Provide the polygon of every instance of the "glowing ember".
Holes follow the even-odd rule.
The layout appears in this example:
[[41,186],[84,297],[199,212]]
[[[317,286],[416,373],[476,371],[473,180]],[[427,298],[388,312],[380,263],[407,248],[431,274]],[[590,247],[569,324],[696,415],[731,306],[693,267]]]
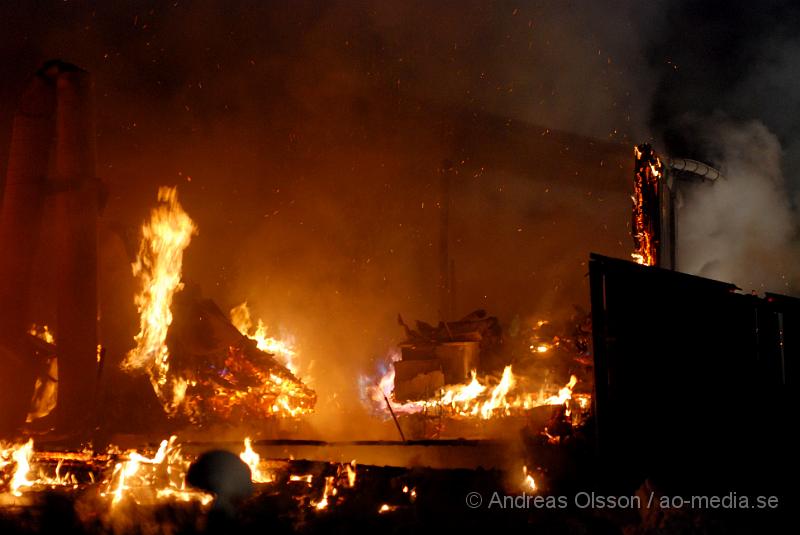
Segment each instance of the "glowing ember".
[[337,471],[337,475],[339,480],[343,482],[348,488],[354,488],[356,483],[357,474],[356,467],[356,461],[352,459],[351,463],[347,464],[340,465]]
[[[45,363],[46,369],[43,375],[36,378],[33,394],[29,411],[26,420],[29,423],[36,419],[46,416],[56,408],[58,393],[58,363],[55,354],[51,354],[47,359]],[[27,333],[50,345],[55,345],[55,338],[47,325],[39,326],[33,323]]]
[[417,495],[416,488],[414,488],[408,489],[410,488],[406,485],[405,484],[402,490],[403,493],[408,495],[411,502],[415,502]]
[[58,394],[58,361],[55,355],[51,355],[46,362],[46,372],[44,376],[35,378],[34,393],[32,397],[29,412],[26,419],[28,423],[34,420],[48,415],[54,410],[57,404]]
[[649,145],[642,145],[634,148],[636,171],[634,183],[632,222],[632,233],[635,250],[631,256],[637,263],[650,266],[657,265],[659,260],[658,256],[660,224],[659,219],[658,200],[659,180],[663,173],[661,161]]
[[[106,507],[109,514],[126,515],[130,505],[151,505],[169,502],[195,502],[204,507],[211,503],[213,495],[186,486],[185,478],[192,458],[183,454],[176,437],[172,436],[167,440],[163,440],[155,451],[130,450],[123,452],[112,445],[105,453],[95,453],[90,450],[78,452],[35,452],[33,440],[14,445],[0,444],[0,503],[17,503],[15,499],[32,492],[39,492],[47,488],[80,489],[83,496],[90,485],[99,484],[98,492],[92,492]],[[336,465],[336,475],[325,477],[320,499],[302,502],[312,510],[323,511],[343,500],[342,489],[355,489],[357,477],[357,464],[353,461]],[[251,469],[254,481],[275,486],[277,478],[260,467],[262,461],[252,448],[252,443],[249,438],[244,441],[244,450],[239,456]],[[299,482],[311,487],[314,479],[312,474],[289,474],[288,482]],[[80,474],[77,478],[72,469],[77,469]],[[412,488],[411,499],[416,495]]]
[[267,336],[267,328],[261,319],[258,320],[254,329],[249,308],[246,301],[244,302],[230,310],[230,314],[231,322],[242,334],[255,341],[259,350],[278,356],[277,357],[293,374],[297,374],[298,370],[296,359],[297,354],[291,343]]
[[32,324],[30,329],[29,329],[28,333],[35,337],[40,339],[49,344],[55,345],[55,339],[52,333],[47,325],[40,327],[36,324]]
[[194,223],[178,202],[176,188],[161,187],[158,192],[158,205],[151,213],[150,220],[143,225],[141,242],[137,258],[132,267],[134,275],[139,278],[142,290],[134,299],[140,314],[140,331],[135,337],[136,347],[128,353],[122,367],[128,370],[145,370],[148,374],[154,389],[169,414],[174,414],[182,401],[187,387],[187,380],[170,376],[169,350],[166,344],[167,333],[172,321],[171,305],[174,294],[182,288],[181,278],[183,255],[197,229]]
[[528,471],[527,466],[523,466],[523,481],[522,488],[524,492],[533,492],[537,491],[537,487],[533,477],[532,477]]
[[101,493],[101,497],[110,498],[112,508],[127,498],[139,504],[146,503],[154,503],[161,499],[173,498],[182,501],[198,501],[205,506],[214,498],[206,493],[192,489],[187,489],[185,485],[185,476],[189,463],[183,456],[176,442],[176,437],[172,436],[169,440],[163,440],[156,452],[151,458],[132,450],[124,454],[125,459],[116,463],[110,477],[104,481],[105,491]]
[[334,485],[334,476],[330,476],[325,478],[325,484],[322,497],[318,502],[311,504],[318,510],[323,510],[327,508],[329,504],[328,498],[336,495],[336,489]]

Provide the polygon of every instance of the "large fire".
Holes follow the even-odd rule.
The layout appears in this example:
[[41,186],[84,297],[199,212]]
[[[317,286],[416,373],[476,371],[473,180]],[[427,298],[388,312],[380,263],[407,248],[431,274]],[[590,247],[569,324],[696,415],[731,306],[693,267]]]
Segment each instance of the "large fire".
[[188,385],[187,380],[170,374],[169,349],[166,343],[167,334],[173,319],[171,308],[173,297],[183,286],[181,281],[183,254],[198,229],[178,201],[176,188],[163,187],[158,190],[158,206],[152,210],[150,218],[142,227],[142,238],[137,258],[133,265],[133,272],[141,282],[141,292],[134,298],[140,314],[140,329],[135,338],[137,346],[127,354],[123,367],[127,369],[145,369],[156,393],[169,414],[175,414],[184,397]]
[[[174,296],[183,288],[182,277],[183,254],[198,228],[178,202],[176,188],[160,188],[158,195],[159,203],[142,229],[142,240],[133,271],[141,283],[141,292],[134,298],[140,314],[140,332],[135,336],[136,347],[128,353],[123,365],[125,370],[144,370],[165,410],[171,417],[181,414],[197,424],[213,417],[231,423],[241,423],[274,416],[294,417],[312,412],[316,399],[315,394],[298,380],[291,371],[273,358],[274,352],[290,365],[295,354],[291,346],[265,336],[266,329],[260,321],[254,333],[246,304],[234,309],[232,316],[236,329],[211,301],[192,297],[186,298],[179,335],[172,336]],[[255,345],[237,332],[236,328],[254,341]]]

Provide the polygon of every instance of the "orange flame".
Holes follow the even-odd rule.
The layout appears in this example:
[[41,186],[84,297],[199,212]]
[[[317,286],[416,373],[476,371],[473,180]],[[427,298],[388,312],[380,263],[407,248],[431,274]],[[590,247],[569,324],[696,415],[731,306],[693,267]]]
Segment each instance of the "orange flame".
[[127,370],[146,370],[154,389],[169,414],[174,414],[183,399],[188,383],[185,379],[169,376],[169,350],[166,344],[167,333],[173,319],[170,308],[174,294],[183,288],[181,280],[183,255],[197,229],[194,223],[178,202],[176,188],[163,187],[158,190],[158,206],[152,210],[149,221],[142,226],[142,238],[137,258],[132,267],[134,275],[139,278],[142,290],[134,299],[140,314],[140,331],[135,337],[136,347],[127,354],[122,366]]
[[[126,459],[116,463],[111,475],[105,482],[106,490],[101,493],[101,497],[110,498],[112,508],[127,498],[137,503],[154,503],[161,499],[172,498],[181,501],[198,501],[203,505],[209,504],[214,499],[212,495],[196,490],[186,488],[185,475],[189,463],[184,458],[176,441],[177,437],[173,435],[167,440],[162,441],[157,451],[151,458],[132,450],[127,452]],[[160,469],[166,465],[166,470]]]
[[239,458],[250,468],[252,481],[256,483],[268,483],[274,481],[274,477],[271,474],[260,469],[260,457],[252,448],[251,439],[248,437],[244,439],[244,451],[240,453]]
[[296,361],[297,354],[293,346],[290,342],[276,339],[267,335],[267,328],[261,319],[258,319],[254,329],[249,308],[246,301],[230,310],[231,323],[245,336],[255,341],[259,350],[276,355],[291,373],[296,375],[298,371],[298,365]]
[[32,486],[35,482],[29,478],[30,467],[30,463],[33,453],[33,439],[31,438],[26,443],[12,447],[6,450],[10,455],[11,461],[15,463],[15,468],[9,486],[10,490],[13,495],[18,497],[22,495],[20,489]]
[[554,395],[546,397],[542,394],[525,391],[523,381],[518,381],[514,375],[511,366],[506,366],[497,384],[490,389],[488,379],[481,383],[478,379],[475,371],[471,371],[471,382],[464,384],[445,386],[435,398],[398,403],[391,399],[394,381],[394,367],[390,366],[380,379],[378,387],[362,379],[362,385],[365,401],[371,405],[376,412],[387,413],[386,398],[396,414],[412,414],[439,407],[447,410],[451,416],[487,419],[508,415],[516,411],[526,410],[543,405],[562,405],[572,398],[572,391],[578,380],[573,374],[570,378],[569,382]]
[[318,510],[323,510],[327,508],[329,504],[328,498],[337,494],[336,489],[334,485],[334,476],[329,476],[325,478],[325,483],[321,499],[317,502],[311,504]]
[[535,481],[528,471],[527,466],[523,466],[523,481],[522,488],[523,492],[537,492],[537,487]]

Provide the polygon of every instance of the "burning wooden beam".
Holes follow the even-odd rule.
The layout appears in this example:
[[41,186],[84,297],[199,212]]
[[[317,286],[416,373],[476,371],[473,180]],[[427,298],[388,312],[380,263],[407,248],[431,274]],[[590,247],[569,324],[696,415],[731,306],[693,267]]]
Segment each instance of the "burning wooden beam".
[[663,169],[660,159],[649,144],[642,144],[634,148],[635,161],[634,192],[632,197],[633,205],[631,231],[634,244],[634,252],[632,256],[637,263],[650,266],[659,265],[661,258],[661,235],[660,182],[663,178]]

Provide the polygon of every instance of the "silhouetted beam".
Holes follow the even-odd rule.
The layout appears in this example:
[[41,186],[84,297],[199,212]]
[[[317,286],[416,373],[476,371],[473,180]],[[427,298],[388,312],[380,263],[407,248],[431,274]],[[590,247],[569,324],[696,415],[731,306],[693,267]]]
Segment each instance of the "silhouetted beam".
[[28,311],[33,263],[41,227],[43,206],[46,193],[46,176],[48,169],[48,156],[54,132],[55,92],[55,70],[47,66],[36,73],[22,95],[14,119],[4,191],[0,193],[0,315],[0,436],[10,436],[25,421],[34,387],[34,363],[24,342],[30,319]]
[[78,436],[89,424],[96,373],[97,317],[97,235],[98,190],[95,172],[95,135],[93,115],[92,79],[88,73],[68,64],[62,64],[57,84],[56,170],[53,179],[59,250],[57,257],[58,280],[57,303],[58,320],[57,329],[57,343],[59,363],[59,398],[56,410],[59,424],[63,429],[74,430]]
[[0,211],[0,342],[16,346],[28,327],[28,303],[32,268],[41,226],[43,204],[46,193],[46,179],[50,147],[54,133],[54,118],[56,98],[55,81],[58,71],[50,65],[46,65],[35,74],[21,98],[18,109],[15,115],[5,184]]

